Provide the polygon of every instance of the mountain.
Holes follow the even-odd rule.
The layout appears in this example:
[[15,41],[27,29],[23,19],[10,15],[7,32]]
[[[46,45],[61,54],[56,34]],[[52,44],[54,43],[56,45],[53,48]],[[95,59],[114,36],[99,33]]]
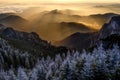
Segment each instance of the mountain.
[[[26,13],[26,15],[30,18],[26,18],[30,21],[30,25],[26,27],[26,25],[22,25],[22,29],[21,28],[21,23],[18,27],[17,25],[17,31],[19,26],[20,30],[22,30],[29,31],[29,32],[33,31],[38,33],[41,37],[42,38],[44,39],[52,42],[61,40],[70,35],[77,32],[84,33],[88,32],[92,32],[100,29],[104,23],[105,23],[113,16],[118,14],[113,13],[97,14],[90,15],[86,16],[76,15],[75,16],[74,11],[70,10],[62,10],[54,9],[56,10],[44,11],[41,12],[41,10],[38,14],[38,11],[36,14],[32,14],[32,15],[33,16],[29,16],[32,13]],[[50,33],[49,35],[47,34]]]
[[[33,29],[30,30],[33,30],[39,34],[40,36],[46,40],[50,41],[54,42],[52,41],[57,41],[62,39],[70,35],[71,34],[75,33],[76,32],[85,32],[83,33],[87,32],[91,32],[96,31],[95,29],[91,28],[88,26],[81,23],[73,22],[57,22],[59,23],[55,22],[57,23],[48,23],[44,24],[40,23],[42,24],[38,23],[40,25],[37,25],[37,23],[35,24]],[[47,34],[50,33],[49,35]]]
[[62,28],[68,28],[72,31],[79,32],[89,32],[96,31],[96,30],[91,28],[88,26],[81,23],[73,22],[61,22],[60,25]]
[[[118,44],[117,43],[119,44],[120,28],[120,16],[115,16],[113,17],[112,17],[110,21],[109,22],[109,23],[104,24],[100,31],[99,32],[98,40],[96,44],[98,45],[98,46],[102,43],[105,48],[109,47],[107,46],[111,44],[112,45],[110,46],[114,46],[112,44],[114,43]],[[106,46],[108,47],[105,47]]]
[[117,16],[119,14],[111,13],[107,13],[103,14],[94,14],[87,17],[89,17],[95,20],[96,23],[97,21],[97,24],[102,26],[104,23],[109,22],[109,21],[113,16]]
[[1,13],[0,15],[0,19],[2,19],[11,15],[16,15],[13,13]]
[[75,22],[79,23],[77,22],[82,23],[83,22],[90,25],[91,23],[92,26],[90,27],[94,27],[94,29],[97,24],[100,29],[101,27],[104,23],[105,23],[112,17],[117,15],[119,14],[112,13],[98,14],[94,14],[86,16],[77,15],[71,14],[75,12],[71,10],[60,10],[54,9],[56,10],[46,11],[42,12],[34,16],[38,16],[34,19],[36,23],[37,21],[40,22],[44,23],[44,22],[48,23],[63,22]]
[[23,18],[22,17],[15,14],[10,13],[12,14],[8,13],[10,14],[5,13],[7,14],[1,14],[2,17],[0,17],[0,24],[2,24],[9,27],[12,27],[18,30],[25,30],[26,28],[24,27],[27,27],[29,23],[29,21]]
[[[54,41],[58,41],[61,40],[70,35],[77,32],[84,33],[94,31],[101,29],[102,25],[110,20],[111,17],[115,15],[119,15],[118,14],[112,13],[99,14],[95,14],[87,16],[83,16],[77,15],[68,14],[60,10],[51,10],[53,11],[48,11],[41,13],[40,13],[37,15],[34,16],[36,17],[32,22],[32,26],[28,28],[30,29],[28,30],[34,30],[34,32],[37,32],[43,39],[54,42]],[[48,37],[48,32],[49,33],[52,33],[50,34],[49,35]],[[65,35],[62,35],[63,34]]]
[[[64,10],[59,10],[55,9],[55,10],[48,11],[44,11],[39,13],[37,13],[27,20],[23,17],[19,16],[16,14],[9,13],[3,14],[0,15],[5,15],[3,16],[5,17],[0,19],[0,23],[5,25],[6,26],[11,27],[17,30],[31,32],[37,32],[41,38],[46,39],[44,40],[51,41],[53,43],[54,41],[58,41],[63,39],[72,34],[77,32],[84,33],[96,31],[98,31],[105,22],[109,21],[109,19],[113,16],[118,14],[113,13],[99,14],[95,14],[88,16],[73,15],[72,12],[73,11],[68,10],[62,11]],[[49,35],[47,34],[50,33]]]
[[101,30],[100,29],[100,33],[99,38],[101,38],[99,39],[104,38],[111,35],[112,34],[120,34],[120,16],[115,16],[113,17],[112,17],[109,23],[104,24]]
[[56,55],[56,53],[63,53],[67,51],[68,50],[64,47],[56,47],[52,45],[46,41],[41,39],[38,34],[37,34],[34,32],[29,33],[25,32],[23,32],[15,30],[12,28],[7,27],[1,24],[0,25],[0,38],[1,38],[7,41],[13,48],[18,49],[21,51],[25,51],[26,53],[26,51],[30,53],[32,53],[30,54],[36,57],[46,56],[45,57],[48,55],[52,56],[52,57]]
[[91,33],[75,33],[64,39],[60,41],[56,42],[57,47],[59,45],[65,46],[71,49],[75,49],[79,50],[86,49],[91,47],[98,46],[98,48],[101,44],[102,43],[105,49],[111,47],[113,47],[113,44],[119,43],[120,33],[120,16],[114,16],[114,18],[113,16],[109,22],[104,24],[100,31]]
[[119,15],[118,14],[112,13],[107,13],[103,14],[94,14],[90,15],[90,17],[97,18],[109,18],[115,16]]
[[58,46],[63,46],[67,47],[71,49],[80,50],[88,48],[91,46],[92,40],[94,40],[98,34],[96,33],[98,32],[88,33],[82,33],[76,32],[78,33],[75,33],[60,41],[54,43]]
[[[93,28],[98,29],[98,30],[102,28],[102,25],[105,25],[103,24],[109,22],[110,19],[114,16],[116,16],[120,14],[110,13],[106,13],[104,14],[94,14],[87,16],[81,16],[79,19],[80,22],[84,22],[83,23],[88,25],[92,27]],[[91,25],[91,23],[92,23],[92,24]]]
[[65,47],[61,47],[63,46],[56,47],[52,45],[51,44],[51,43],[44,40],[40,38],[38,34],[34,32],[29,32],[31,33],[19,31],[12,29],[14,28],[7,27],[2,24],[0,24],[0,58],[1,56],[0,61],[0,67],[5,69],[6,70],[10,69],[11,67],[15,69],[16,69],[21,66],[24,67],[31,69],[33,68],[39,59],[43,59],[44,56],[44,59],[48,58],[49,55],[52,58],[56,58],[54,57],[58,54],[60,55],[64,54],[64,56],[67,52],[69,50]]
[[[56,23],[56,22],[58,23],[58,22],[64,22],[64,21],[73,21],[73,19],[71,19],[71,17],[68,14],[65,14],[60,10],[55,9],[55,10],[51,10],[51,11],[44,11],[44,12],[42,12],[37,15],[36,15],[37,17],[35,17],[34,21],[36,23],[36,22],[43,23],[44,24],[45,23],[46,24],[46,23]],[[71,19],[71,20],[70,19]],[[76,21],[76,20],[75,21]]]

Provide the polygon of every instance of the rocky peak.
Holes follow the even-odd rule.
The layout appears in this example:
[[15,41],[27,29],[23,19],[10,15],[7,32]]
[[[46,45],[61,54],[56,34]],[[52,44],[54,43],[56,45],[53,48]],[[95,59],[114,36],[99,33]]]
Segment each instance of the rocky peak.
[[119,34],[120,36],[120,16],[116,16],[112,17],[110,21],[108,22],[110,23],[105,23],[99,33],[100,35],[99,34],[99,39],[101,39],[106,38],[106,37],[111,35],[114,34]]
[[60,14],[62,13],[58,10],[56,9],[54,10],[53,10],[49,13],[54,14]]

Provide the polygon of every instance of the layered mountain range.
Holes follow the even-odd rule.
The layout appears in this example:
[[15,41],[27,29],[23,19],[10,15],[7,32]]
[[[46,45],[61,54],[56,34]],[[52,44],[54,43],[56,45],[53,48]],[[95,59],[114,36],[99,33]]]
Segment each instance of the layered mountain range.
[[[90,15],[86,16],[76,15],[72,14],[72,11],[68,10],[59,10],[55,9],[57,10],[45,11],[41,12],[30,15],[28,12],[26,16],[28,16],[27,18],[24,16],[22,16],[27,13],[23,13],[19,14],[12,13],[8,13],[0,14],[0,23],[6,26],[11,27],[17,30],[28,32],[37,32],[40,36],[42,38],[48,41],[50,41],[52,42],[61,40],[76,32],[84,33],[98,31],[105,22],[109,21],[109,19],[113,16],[119,15],[114,13],[97,14]],[[47,34],[50,33],[49,35]]]
[[120,16],[114,16],[114,18],[113,16],[109,22],[104,24],[100,30],[101,31],[90,33],[78,33],[80,32],[75,33],[64,39],[55,43],[58,45],[65,46],[71,49],[73,49],[80,50],[89,48],[95,46],[100,46],[102,42],[102,46],[103,44],[104,48],[108,48],[113,46],[114,43],[118,44],[117,43],[119,42],[120,30]]
[[[70,49],[73,49],[80,50],[95,46],[99,46],[103,41],[100,40],[103,40],[109,36],[116,34],[119,34],[120,20],[120,16],[119,18],[118,14],[111,13],[101,14],[97,14],[86,16],[73,15],[64,13],[62,11],[56,10],[51,10],[53,11],[43,12],[38,16],[33,19],[34,21],[32,22],[16,14],[12,13],[0,14],[0,24],[1,22],[0,29],[0,33],[2,38],[9,40],[9,43],[18,48],[21,48],[27,50],[28,52],[30,48],[33,48],[37,46],[36,50],[30,50],[30,52],[37,52],[37,50],[39,50],[40,47],[42,47],[41,49],[45,49],[49,52],[52,46],[53,51],[56,51],[60,48],[55,49],[57,48],[56,47],[51,45],[51,41],[49,44],[47,41],[40,39],[42,38],[47,40],[49,41],[56,40],[64,39],[59,41],[55,41],[54,45],[59,46],[64,46]],[[101,28],[100,31],[98,31],[93,28],[89,25],[88,24],[93,22],[99,24],[97,25],[101,25],[104,23],[105,23]],[[29,32],[30,33],[20,31],[16,31],[18,30],[24,30]],[[31,32],[30,31],[33,31],[37,32],[38,34]],[[22,45],[21,44],[21,43],[25,43]],[[19,43],[21,46],[18,46]],[[68,36],[67,38],[64,37]],[[40,35],[41,38],[39,38]],[[45,50],[43,50],[44,53]],[[79,21],[81,22],[76,22]],[[107,23],[104,22],[109,22]],[[50,54],[52,51],[51,49],[51,51]],[[14,30],[15,28],[16,30]],[[46,51],[45,53],[47,53]],[[48,34],[49,33],[51,34]]]

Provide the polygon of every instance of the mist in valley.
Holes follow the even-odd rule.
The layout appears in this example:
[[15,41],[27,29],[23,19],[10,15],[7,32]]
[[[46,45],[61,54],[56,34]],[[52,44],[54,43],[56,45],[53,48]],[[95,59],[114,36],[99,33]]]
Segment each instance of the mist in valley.
[[[18,4],[8,5],[5,7],[0,6],[0,11],[2,16],[4,15],[5,17],[0,17],[0,23],[5,25],[9,27],[12,27],[17,30],[25,31],[30,32],[34,32],[38,33],[41,38],[46,40],[49,41],[53,42],[61,40],[74,33],[77,32],[85,33],[90,32],[95,32],[101,29],[102,25],[110,20],[111,17],[116,15],[120,13],[119,8],[119,4],[112,4],[102,3],[98,4],[94,3],[87,3],[79,4],[75,3],[77,4],[36,4],[38,5]],[[111,7],[112,5],[112,9]]]

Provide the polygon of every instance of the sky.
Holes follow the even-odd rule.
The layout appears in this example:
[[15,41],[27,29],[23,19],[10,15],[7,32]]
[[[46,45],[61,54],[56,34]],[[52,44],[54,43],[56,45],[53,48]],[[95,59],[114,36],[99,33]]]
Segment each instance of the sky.
[[83,2],[88,3],[86,2],[91,3],[93,3],[97,2],[102,3],[118,3],[120,0],[0,0],[0,2],[11,3],[15,3],[13,2],[17,3],[15,2],[22,3],[34,3],[32,2],[37,3],[39,2],[40,3],[82,3]]

